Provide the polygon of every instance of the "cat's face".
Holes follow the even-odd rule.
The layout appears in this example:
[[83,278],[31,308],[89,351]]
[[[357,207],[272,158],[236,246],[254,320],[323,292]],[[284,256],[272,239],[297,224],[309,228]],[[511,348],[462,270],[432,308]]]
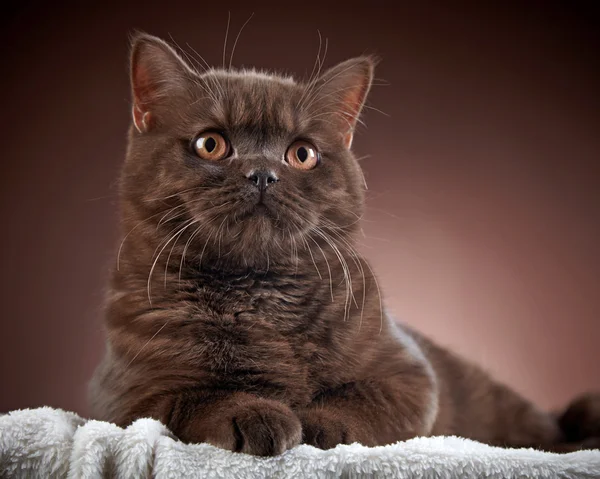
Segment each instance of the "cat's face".
[[344,63],[304,84],[282,77],[250,72],[212,70],[196,73],[163,42],[153,37],[141,36],[134,43],[132,61],[133,119],[128,156],[122,179],[123,193],[130,202],[130,214],[156,217],[149,221],[165,234],[180,235],[188,245],[189,255],[214,256],[253,267],[264,267],[266,262],[293,260],[298,251],[326,239],[347,240],[355,229],[363,209],[364,177],[350,149],[353,130],[371,82],[373,63],[369,58],[358,58]]

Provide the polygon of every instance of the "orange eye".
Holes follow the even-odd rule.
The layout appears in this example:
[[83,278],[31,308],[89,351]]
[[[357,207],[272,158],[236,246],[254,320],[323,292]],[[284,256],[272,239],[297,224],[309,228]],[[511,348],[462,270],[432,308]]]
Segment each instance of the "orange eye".
[[229,142],[220,134],[216,132],[204,132],[197,137],[194,141],[193,146],[196,153],[202,159],[215,161],[216,160],[220,160],[228,156],[230,149]]
[[291,144],[286,153],[286,161],[293,167],[302,170],[310,170],[316,167],[319,161],[319,154],[315,146],[308,142],[299,140]]

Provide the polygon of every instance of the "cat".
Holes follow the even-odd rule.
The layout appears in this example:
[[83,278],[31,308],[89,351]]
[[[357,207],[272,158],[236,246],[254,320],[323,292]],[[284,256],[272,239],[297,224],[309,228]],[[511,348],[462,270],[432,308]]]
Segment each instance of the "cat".
[[107,351],[89,386],[94,417],[124,426],[143,416],[161,420],[183,442],[206,442],[225,449],[262,456],[276,455],[303,442],[324,449],[355,442],[368,446],[384,445],[418,436],[453,434],[500,446],[529,446],[558,451],[597,446],[600,433],[600,401],[595,394],[582,398],[560,417],[544,412],[463,359],[439,347],[413,329],[395,322],[385,311],[377,280],[367,261],[355,250],[354,243],[365,202],[363,173],[351,150],[354,131],[372,82],[376,59],[369,56],[353,58],[322,72],[320,61],[307,81],[251,70],[197,68],[166,42],[142,32],[133,38],[131,53],[132,117],[125,163],[119,180],[121,224],[124,234],[107,296],[105,319]]

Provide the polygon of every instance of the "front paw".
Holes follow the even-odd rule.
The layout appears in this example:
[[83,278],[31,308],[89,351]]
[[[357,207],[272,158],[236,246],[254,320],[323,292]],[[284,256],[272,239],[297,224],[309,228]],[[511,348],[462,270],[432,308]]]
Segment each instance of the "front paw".
[[302,442],[316,447],[322,449],[330,449],[335,447],[339,444],[350,444],[354,442],[358,442],[358,438],[355,432],[355,427],[346,421],[333,411],[325,409],[309,409],[298,412],[298,416],[302,423]]
[[275,401],[263,399],[257,399],[234,406],[229,410],[222,411],[221,416],[210,422],[218,426],[207,432],[205,441],[219,447],[236,452],[240,452],[260,456],[271,456],[278,455],[300,443],[302,436],[301,424],[297,416],[285,405]]

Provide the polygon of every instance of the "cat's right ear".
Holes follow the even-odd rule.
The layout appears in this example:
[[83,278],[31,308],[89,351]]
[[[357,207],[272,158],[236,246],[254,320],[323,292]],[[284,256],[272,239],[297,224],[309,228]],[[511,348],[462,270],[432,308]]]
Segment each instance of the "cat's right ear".
[[137,33],[132,37],[131,58],[131,81],[133,105],[132,110],[133,123],[139,133],[144,133],[150,130],[156,122],[161,103],[166,99],[184,92],[187,84],[196,74],[177,53],[172,47],[162,40],[154,36],[143,33]]

